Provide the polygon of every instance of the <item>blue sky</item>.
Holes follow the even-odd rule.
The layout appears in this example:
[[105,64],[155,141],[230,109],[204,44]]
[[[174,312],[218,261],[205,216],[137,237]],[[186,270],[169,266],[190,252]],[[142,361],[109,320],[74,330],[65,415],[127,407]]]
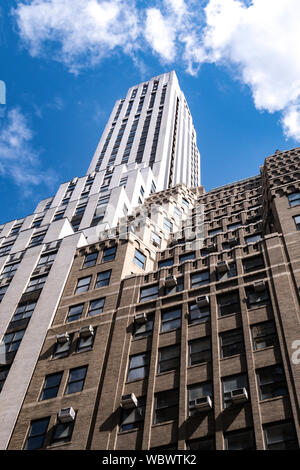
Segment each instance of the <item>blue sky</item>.
[[38,201],[54,194],[60,183],[85,173],[116,99],[123,97],[130,86],[172,69],[176,71],[193,116],[201,158],[202,184],[208,189],[257,174],[265,157],[278,149],[282,150],[298,146],[300,141],[300,56],[298,48],[300,41],[300,0],[150,0],[146,2],[136,0],[21,0],[6,2],[0,8],[0,79],[6,83],[6,105],[0,105],[0,171],[1,223],[26,216],[33,211]]

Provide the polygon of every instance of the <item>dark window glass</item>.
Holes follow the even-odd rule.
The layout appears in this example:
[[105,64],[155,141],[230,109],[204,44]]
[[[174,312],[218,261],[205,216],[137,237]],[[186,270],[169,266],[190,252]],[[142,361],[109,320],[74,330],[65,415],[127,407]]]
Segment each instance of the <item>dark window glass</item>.
[[87,254],[85,257],[84,265],[83,266],[84,268],[88,267],[93,266],[96,264],[98,256],[98,252],[92,252],[94,253]]
[[134,261],[136,265],[143,269],[145,268],[146,257],[142,252],[137,249],[135,249]]
[[260,240],[261,240],[262,237],[260,233],[258,234],[256,234],[245,237],[245,241],[247,244],[256,242]]
[[205,285],[209,283],[209,271],[201,271],[203,272],[196,273],[191,275],[191,288],[199,287]]
[[217,280],[220,281],[222,280],[223,281],[231,278],[236,276],[237,275],[236,264],[234,261],[233,263],[229,263],[228,266],[229,269],[221,272],[217,271]]
[[5,347],[5,353],[16,352],[18,349],[24,335],[25,331],[25,328],[24,330],[20,330],[12,333],[6,333],[3,338],[3,342]]
[[178,390],[170,390],[162,392],[155,394],[155,407],[154,420],[154,424],[168,421],[177,419],[178,415]]
[[25,450],[31,450],[38,449],[42,448],[44,444],[45,438],[49,423],[50,419],[49,417],[32,421],[31,422],[29,432],[25,446]]
[[294,217],[294,220],[296,227],[297,230],[300,230],[300,215],[298,215]]
[[158,373],[168,372],[167,371],[179,369],[180,363],[180,345],[173,345],[159,350],[158,371]]
[[293,450],[299,448],[296,434],[295,429],[293,424],[289,422],[282,423],[277,423],[264,426],[265,441],[267,450]]
[[26,318],[30,318],[35,308],[37,302],[27,302],[20,305],[18,305],[14,315],[12,319],[13,322],[21,320]]
[[73,306],[70,307],[69,310],[66,322],[71,322],[77,320],[82,317],[81,316],[83,311],[84,303]]
[[261,269],[265,267],[263,258],[261,257],[263,256],[257,256],[255,257],[247,258],[243,260],[243,262],[244,272],[246,273],[254,271]]
[[213,437],[210,437],[206,438],[198,439],[187,441],[187,449],[190,450],[214,450],[215,448],[215,444],[214,439]]
[[172,265],[174,264],[174,260],[173,258],[169,258],[169,259],[159,261],[158,263],[158,267],[159,269],[163,267],[173,266]]
[[233,330],[220,334],[220,338],[221,356],[223,358],[242,353],[244,352],[244,347],[243,334],[242,330],[238,329],[237,330]]
[[138,429],[142,428],[144,420],[145,410],[145,400],[139,397],[138,402],[138,406],[134,408],[127,409],[122,407],[121,416],[120,431],[125,431],[133,429]]
[[254,287],[249,285],[246,289],[247,302],[248,308],[256,307],[259,306],[267,304],[269,301],[269,293],[267,288],[261,291],[256,291]]
[[223,392],[224,408],[226,408],[232,405],[233,404],[231,396],[231,392],[234,390],[241,389],[245,388],[247,391],[248,387],[248,383],[246,374],[242,374],[240,375],[232,376],[222,379]]
[[69,442],[71,439],[74,426],[76,420],[72,420],[74,421],[64,423],[60,422],[57,423],[53,431],[51,442],[51,443],[64,442]]
[[174,293],[183,291],[184,287],[184,278],[182,277],[176,279],[176,285],[171,287],[165,287],[165,295],[167,295],[174,294]]
[[179,256],[179,261],[180,263],[184,263],[186,261],[190,260],[195,259],[195,252],[190,252]]
[[158,284],[153,285],[148,287],[142,287],[140,291],[140,302],[143,302],[155,299],[159,296],[158,295],[159,289]]
[[96,288],[104,287],[105,286],[109,285],[111,273],[111,270],[107,271],[106,271],[99,273],[98,273],[96,282],[95,287]]
[[66,390],[64,394],[70,394],[74,393],[79,392],[83,389],[85,379],[87,370],[87,366],[83,366],[85,367],[74,368],[76,369],[71,369],[70,372]]
[[94,329],[93,333],[88,336],[82,336],[80,335],[77,342],[77,351],[83,351],[92,349],[94,343],[95,335],[95,329]]
[[218,301],[218,306],[219,314],[220,316],[224,316],[229,315],[235,313],[240,313],[240,305],[239,296],[238,292],[229,292],[231,293],[219,295],[217,299]]
[[260,399],[263,400],[274,397],[279,396],[287,395],[288,392],[284,372],[282,366],[278,365],[268,367],[257,370],[257,377],[259,388],[260,395]]
[[55,345],[53,356],[56,357],[63,357],[67,356],[70,350],[71,345],[72,341],[73,335],[70,335],[68,340],[64,342],[57,342]]
[[0,370],[0,391],[1,393],[4,384],[9,372],[10,367],[1,367]]
[[210,317],[210,309],[209,305],[204,307],[200,307],[199,308],[197,304],[193,304],[189,305],[189,324],[193,324],[202,323],[208,321]]
[[90,284],[91,280],[91,276],[87,276],[89,277],[82,278],[78,280],[77,286],[75,291],[75,295],[76,294],[88,291]]
[[225,446],[226,450],[255,450],[254,438],[252,430],[242,430],[237,432],[235,431],[230,433],[226,433],[224,434]]
[[289,206],[290,205],[292,207],[300,204],[300,192],[298,192],[288,195]]
[[149,371],[149,367],[150,355],[147,351],[146,353],[138,354],[130,357],[129,360],[129,367],[128,371],[127,380],[129,382],[138,379],[142,379],[148,376]]
[[176,308],[178,309],[172,309],[162,312],[161,319],[161,332],[164,332],[179,328],[181,327],[181,308]]
[[148,314],[147,318],[147,322],[142,324],[135,323],[134,326],[134,338],[144,337],[152,334],[153,330],[154,320],[153,316],[149,316]]
[[42,289],[47,279],[47,275],[45,275],[43,276],[35,277],[30,279],[29,283],[26,289],[26,292],[29,292],[37,290]]
[[116,247],[111,247],[104,250],[103,253],[102,262],[105,262],[110,261],[115,259],[115,258],[117,247],[115,246]]
[[99,298],[101,299],[96,299],[90,302],[88,313],[88,316],[93,316],[102,313],[103,311],[105,300],[105,298]]
[[207,362],[211,360],[211,341],[209,337],[205,337],[189,342],[189,363],[190,367],[192,365],[199,364]]
[[56,397],[59,389],[63,372],[58,372],[60,373],[51,374],[46,376],[40,400],[44,400],[49,399]]
[[253,346],[254,350],[260,349],[271,346],[274,346],[278,344],[278,338],[276,333],[276,329],[275,325],[273,321],[270,321],[251,326]]

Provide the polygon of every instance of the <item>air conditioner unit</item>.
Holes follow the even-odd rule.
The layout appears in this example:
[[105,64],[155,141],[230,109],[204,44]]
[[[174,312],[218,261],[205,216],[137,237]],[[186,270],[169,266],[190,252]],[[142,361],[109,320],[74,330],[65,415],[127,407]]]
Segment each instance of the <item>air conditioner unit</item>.
[[156,247],[160,247],[160,243],[155,240],[152,240],[152,244]]
[[203,410],[208,410],[212,408],[212,401],[210,396],[202,396],[190,401],[190,408],[192,409]]
[[238,241],[238,239],[234,237],[229,237],[228,239],[228,243],[230,246],[234,246],[237,245]]
[[245,387],[237,389],[231,391],[231,398],[232,402],[237,403],[242,403],[248,400],[248,393]]
[[256,292],[260,292],[265,290],[266,288],[265,281],[263,280],[258,280],[260,281],[255,281],[253,285]]
[[216,266],[216,270],[220,273],[225,272],[229,270],[229,265],[227,261],[221,261],[219,262],[218,262]]
[[71,422],[74,421],[75,417],[75,413],[76,414],[73,408],[72,407],[68,407],[70,408],[61,409],[58,414],[58,420],[63,423]]
[[138,313],[140,314],[136,314],[134,318],[135,323],[140,324],[145,324],[147,321],[147,317],[146,313]]
[[207,296],[199,296],[201,297],[197,297],[196,302],[198,307],[204,307],[209,305],[209,297]]
[[169,288],[174,287],[177,285],[177,281],[176,276],[168,276],[168,278],[167,276],[165,280],[164,283],[165,281],[165,286]]
[[82,327],[79,332],[80,336],[82,337],[86,337],[93,336],[94,334],[94,329],[92,325],[89,325]]
[[70,338],[68,333],[62,333],[64,334],[57,335],[56,338],[57,343],[62,344],[63,344],[69,341]]
[[132,394],[127,394],[122,396],[120,405],[122,406],[120,407],[126,408],[128,409],[137,407],[138,403],[138,401],[134,393],[130,393]]
[[209,252],[216,251],[217,247],[218,246],[214,243],[208,243],[206,247],[207,251]]

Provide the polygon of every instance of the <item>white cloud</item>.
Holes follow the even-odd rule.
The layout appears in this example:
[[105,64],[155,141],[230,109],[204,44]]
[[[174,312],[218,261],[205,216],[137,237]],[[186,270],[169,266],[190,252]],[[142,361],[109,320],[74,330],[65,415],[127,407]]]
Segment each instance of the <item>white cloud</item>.
[[17,185],[23,185],[24,191],[29,195],[31,186],[36,186],[42,183],[50,186],[55,182],[55,177],[53,171],[41,172],[39,169],[40,162],[38,153],[33,148],[31,144],[33,137],[32,131],[28,125],[26,118],[18,108],[14,108],[8,112],[7,119],[2,119],[0,122],[4,124],[0,128],[0,171],[1,175],[7,175],[11,177]]
[[149,8],[146,13],[145,36],[147,40],[155,52],[159,54],[164,61],[170,62],[174,60],[176,52],[175,39],[175,32],[174,28],[169,20],[163,17],[159,9],[153,8]]
[[93,64],[112,53],[116,48],[120,48],[127,53],[134,48],[137,34],[137,21],[134,4],[127,0],[111,0],[107,1],[93,0],[33,0],[28,3],[20,2],[13,12],[17,21],[21,37],[33,56],[43,54],[46,44],[53,41],[60,45],[56,52],[55,58],[65,63],[75,72],[86,63]]
[[55,59],[61,60],[73,71],[78,71],[82,65],[97,63],[114,52],[120,50],[132,57],[135,63],[144,66],[142,52],[150,48],[165,63],[183,65],[189,74],[196,75],[203,63],[213,63],[227,66],[239,80],[250,88],[256,108],[272,113],[281,111],[283,128],[286,136],[299,140],[300,66],[299,46],[300,42],[300,0],[175,0],[149,1],[144,8],[137,9],[137,0],[21,0],[14,11],[22,40],[29,48],[32,55],[44,54],[50,42],[55,51]]

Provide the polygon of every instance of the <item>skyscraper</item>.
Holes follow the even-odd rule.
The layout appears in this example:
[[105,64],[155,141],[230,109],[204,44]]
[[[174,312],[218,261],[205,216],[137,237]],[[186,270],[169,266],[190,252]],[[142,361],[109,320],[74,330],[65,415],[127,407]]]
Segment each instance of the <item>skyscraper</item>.
[[[143,207],[144,200],[151,194],[183,183],[189,187],[198,187],[200,183],[200,160],[192,118],[183,94],[179,87],[175,71],[153,78],[129,89],[125,99],[117,101],[99,143],[86,175],[61,184],[55,195],[39,203],[34,213],[24,218],[1,224],[0,229],[0,335],[2,340],[0,348],[0,385],[0,448],[6,449],[47,332],[53,319],[66,283],[77,249],[99,241],[107,231],[118,226],[120,219],[130,215],[137,206]],[[166,236],[161,245],[166,244]]]

